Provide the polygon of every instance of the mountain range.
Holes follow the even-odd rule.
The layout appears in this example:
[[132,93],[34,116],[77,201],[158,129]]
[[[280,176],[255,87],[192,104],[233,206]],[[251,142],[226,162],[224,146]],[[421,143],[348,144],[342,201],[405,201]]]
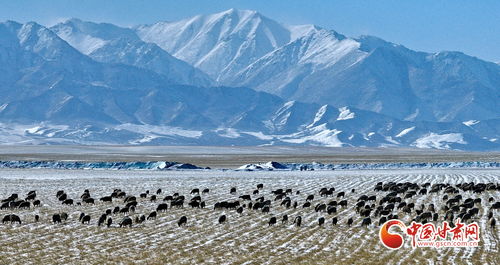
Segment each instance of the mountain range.
[[23,24],[12,21],[0,22],[0,144],[128,144],[183,145],[269,145],[382,146],[472,150],[500,150],[500,65],[457,52],[424,53],[371,36],[351,38],[331,30],[312,25],[284,25],[254,11],[230,9],[221,13],[197,16],[181,20],[129,27],[71,19],[48,28],[33,22]]

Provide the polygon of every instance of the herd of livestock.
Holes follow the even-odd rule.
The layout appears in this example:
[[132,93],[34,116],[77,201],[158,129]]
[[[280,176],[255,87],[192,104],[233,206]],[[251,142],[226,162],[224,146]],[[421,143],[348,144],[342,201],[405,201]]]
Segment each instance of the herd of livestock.
[[[155,219],[171,209],[197,208],[201,209],[210,207],[215,211],[234,211],[241,215],[247,210],[271,215],[266,225],[273,226],[279,221],[284,224],[291,222],[299,228],[303,221],[301,215],[289,216],[283,213],[278,218],[270,213],[272,208],[275,216],[280,209],[301,208],[305,211],[320,213],[317,223],[322,227],[328,217],[332,225],[340,224],[342,215],[340,209],[349,209],[356,212],[359,218],[347,217],[342,222],[349,226],[359,224],[363,226],[371,225],[373,220],[378,219],[378,226],[391,219],[397,219],[403,216],[410,216],[411,220],[423,223],[446,220],[452,225],[455,220],[459,219],[463,222],[471,222],[486,213],[489,225],[493,230],[496,225],[496,212],[500,207],[500,203],[492,195],[500,191],[500,183],[476,183],[448,184],[442,183],[434,184],[428,183],[420,184],[408,182],[401,183],[391,182],[378,182],[369,194],[357,195],[355,189],[348,191],[336,191],[334,187],[325,187],[312,194],[301,195],[300,191],[287,188],[273,190],[264,196],[264,185],[259,183],[254,191],[247,194],[239,194],[236,187],[231,188],[227,200],[217,202],[209,206],[203,198],[210,193],[209,189],[192,189],[189,195],[173,194],[165,194],[160,188],[155,192],[146,191],[137,197],[117,188],[107,196],[94,199],[89,190],[85,190],[78,199],[71,198],[65,191],[61,190],[54,194],[62,205],[77,207],[83,205],[110,204],[107,208],[97,219],[81,211],[78,222],[89,225],[93,219],[97,220],[97,226],[114,226],[113,219],[120,218],[119,227],[131,226]],[[42,207],[43,203],[38,199],[36,191],[29,191],[22,200],[19,194],[13,194],[1,200],[0,210],[9,213],[3,216],[2,223],[22,223],[20,216],[16,215],[17,211],[29,211],[34,208]],[[56,224],[68,221],[69,215],[65,212],[59,212],[42,218],[35,212],[28,212],[34,222],[40,222],[47,219]],[[416,199],[424,196],[439,196],[440,205],[416,203]],[[155,203],[155,209],[145,213],[135,212],[141,203]],[[188,217],[184,215],[177,221],[178,227],[188,224]],[[224,213],[217,220],[219,224],[225,223],[228,218]],[[478,195],[488,193],[488,201],[483,201]],[[328,199],[319,201],[318,197]]]

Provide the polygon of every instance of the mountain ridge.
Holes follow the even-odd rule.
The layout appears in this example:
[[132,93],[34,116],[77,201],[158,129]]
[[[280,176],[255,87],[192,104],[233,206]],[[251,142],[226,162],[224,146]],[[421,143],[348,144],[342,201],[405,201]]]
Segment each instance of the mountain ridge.
[[[500,66],[457,52],[444,52],[432,54],[417,52],[372,36],[362,36],[355,39],[312,25],[286,26],[251,11],[231,10],[217,14],[203,15],[175,22],[168,22],[167,32],[176,31],[186,34],[188,28],[194,29],[190,37],[173,41],[172,54],[159,44],[146,41],[138,32],[148,30],[152,25],[123,28],[107,23],[95,23],[72,19],[48,28],[33,22],[23,24],[11,21],[0,23],[0,92],[4,94],[0,101],[0,144],[57,144],[212,145],[318,145],[336,147],[354,146],[371,147],[407,147],[470,150],[500,150],[500,125],[498,93]],[[179,47],[201,48],[208,39],[215,42],[203,48],[210,52],[193,51],[193,62],[204,62],[221,72],[213,75],[179,58]],[[188,25],[175,30],[172,25]],[[218,61],[221,52],[227,56]],[[209,61],[220,62],[213,65]]]

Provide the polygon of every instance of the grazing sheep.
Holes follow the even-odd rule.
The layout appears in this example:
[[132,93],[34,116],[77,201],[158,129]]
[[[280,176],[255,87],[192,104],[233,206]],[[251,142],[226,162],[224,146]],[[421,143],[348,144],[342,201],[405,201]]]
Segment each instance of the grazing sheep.
[[286,213],[284,216],[283,214],[282,220],[282,224],[286,224],[288,221],[288,216]]
[[219,224],[223,224],[226,220],[227,219],[226,216],[227,215],[223,215],[219,217],[218,222]]
[[112,202],[112,197],[110,196],[103,196],[105,197],[101,197],[100,200],[100,201],[105,202]]
[[300,227],[302,222],[302,218],[301,216],[297,216],[297,218],[296,216],[293,223],[296,224],[297,227]]
[[12,223],[16,223],[21,224],[21,220],[19,216],[12,214],[11,214],[4,216],[4,218],[2,219],[2,223],[10,222],[12,225]]
[[67,199],[61,202],[63,203],[61,204],[66,205],[73,205],[74,201],[71,199]]
[[187,223],[187,218],[186,216],[182,216],[179,220],[178,223],[177,223],[179,227],[183,226],[184,224],[184,227]]
[[68,214],[64,212],[60,214],[62,220],[67,221],[68,217]]
[[325,218],[324,217],[320,217],[318,220],[318,223],[320,227],[325,223]]
[[159,212],[164,212],[168,210],[168,204],[162,203],[163,204],[159,204],[157,207],[156,211]]
[[365,225],[367,226],[371,224],[372,222],[371,223],[371,218],[369,217],[365,218],[362,220],[361,226],[365,226]]
[[94,199],[92,198],[85,198],[83,201],[84,203],[89,204],[95,204]]
[[132,223],[133,223],[131,218],[127,216],[128,217],[124,217],[124,218],[119,224],[120,227],[124,227],[127,226],[132,227]]
[[89,215],[85,215],[81,220],[82,225],[83,224],[88,223],[86,224],[90,224],[91,217]]
[[30,202],[26,201],[22,202],[21,202],[18,207],[20,209],[29,209],[31,205]]
[[152,212],[148,215],[147,220],[156,219],[157,215],[157,213],[158,212],[154,211]]
[[326,209],[326,204],[318,204],[317,206],[316,204],[315,211],[316,212],[324,212]]
[[379,225],[380,226],[384,224],[387,220],[388,219],[384,216],[382,216],[379,220],[378,226]]
[[98,222],[98,226],[99,226],[103,225],[106,220],[107,216],[106,214],[102,214],[99,219]]
[[52,221],[54,224],[59,223],[61,223],[62,222],[60,214],[54,214],[52,217]]
[[249,195],[242,195],[238,197],[241,199],[246,200],[251,200],[251,196]]

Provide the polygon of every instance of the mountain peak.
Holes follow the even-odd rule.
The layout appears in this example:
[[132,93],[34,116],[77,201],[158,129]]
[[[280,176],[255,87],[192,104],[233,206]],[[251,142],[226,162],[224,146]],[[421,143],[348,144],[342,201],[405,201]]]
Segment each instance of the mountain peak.
[[179,59],[183,60],[206,72],[215,80],[223,80],[222,75],[234,75],[248,65],[268,53],[290,41],[290,31],[284,26],[251,10],[244,10],[231,9],[214,14],[200,15],[175,22],[165,22],[136,27],[136,32],[142,40],[156,44]]
[[235,8],[230,8],[230,9],[223,11],[217,14],[239,15],[240,16],[255,15],[259,15],[261,14],[254,10],[237,9]]

